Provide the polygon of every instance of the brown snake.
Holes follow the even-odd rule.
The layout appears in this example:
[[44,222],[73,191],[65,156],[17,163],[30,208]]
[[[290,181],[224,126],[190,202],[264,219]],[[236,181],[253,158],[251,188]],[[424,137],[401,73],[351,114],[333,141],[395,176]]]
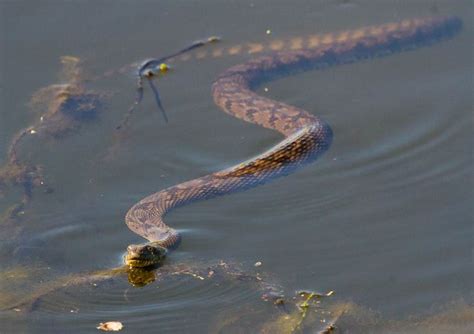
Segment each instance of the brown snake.
[[272,179],[289,174],[297,168],[315,160],[329,149],[332,139],[332,131],[329,125],[320,118],[303,110],[256,94],[252,91],[264,82],[293,73],[336,65],[350,63],[360,60],[388,55],[426,45],[451,37],[462,29],[461,19],[454,17],[429,17],[409,20],[334,34],[322,35],[308,40],[306,48],[295,50],[280,51],[253,59],[228,69],[219,76],[212,86],[212,95],[216,104],[227,113],[241,119],[282,133],[285,139],[269,150],[250,160],[224,170],[173,186],[148,196],[137,203],[126,214],[126,223],[130,229],[151,242],[166,248],[175,247],[180,239],[179,233],[164,223],[163,217],[173,209],[193,202],[247,189],[267,182]]

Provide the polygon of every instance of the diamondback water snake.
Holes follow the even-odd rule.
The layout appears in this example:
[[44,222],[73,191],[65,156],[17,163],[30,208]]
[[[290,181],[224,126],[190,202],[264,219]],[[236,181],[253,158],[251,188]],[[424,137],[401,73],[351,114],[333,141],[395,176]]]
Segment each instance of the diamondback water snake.
[[146,245],[130,245],[126,260],[132,265],[150,265],[150,252],[164,253],[166,248],[176,247],[180,239],[180,233],[164,223],[163,217],[173,209],[193,202],[248,189],[293,172],[297,168],[313,161],[326,152],[331,144],[333,134],[329,125],[320,118],[301,109],[260,96],[253,91],[264,82],[298,72],[353,62],[369,58],[379,57],[431,44],[454,35],[462,28],[462,21],[456,17],[429,17],[409,20],[334,34],[323,35],[309,39],[306,45],[299,45],[286,51],[277,51],[272,54],[262,56],[232,67],[222,73],[212,85],[212,94],[214,101],[223,111],[242,120],[275,130],[284,135],[285,139],[270,150],[236,166],[167,188],[149,196],[136,203],[128,212],[125,219],[130,229],[149,241]]

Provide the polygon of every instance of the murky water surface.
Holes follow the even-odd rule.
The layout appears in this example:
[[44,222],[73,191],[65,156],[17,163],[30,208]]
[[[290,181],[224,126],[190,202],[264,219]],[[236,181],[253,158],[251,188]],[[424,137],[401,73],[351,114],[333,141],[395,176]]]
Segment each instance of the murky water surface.
[[[329,152],[319,161],[281,180],[253,190],[187,206],[171,214],[166,221],[184,233],[181,247],[170,255],[168,265],[185,263],[201,266],[222,261],[239,263],[243,271],[264,273],[284,288],[288,297],[299,289],[337,292],[322,306],[349,303],[353,306],[338,328],[345,332],[425,333],[456,331],[466,334],[473,325],[473,156],[472,152],[473,68],[472,59],[473,7],[471,1],[182,1],[5,1],[1,3],[1,71],[0,156],[4,157],[13,134],[31,124],[45,111],[27,106],[33,94],[41,88],[64,82],[59,58],[66,55],[79,57],[86,78],[138,61],[167,54],[200,37],[222,35],[221,47],[342,30],[429,15],[458,15],[464,20],[464,29],[455,39],[411,52],[285,78],[260,88],[261,93],[303,108],[328,120],[336,136]],[[99,116],[59,139],[30,136],[19,146],[20,158],[43,166],[45,176],[54,193],[37,192],[19,220],[10,223],[3,219],[0,232],[0,300],[4,308],[63,277],[119,266],[126,245],[144,240],[127,229],[123,217],[130,206],[143,197],[165,187],[224,168],[262,152],[280,139],[279,134],[237,120],[219,111],[210,98],[210,84],[225,68],[249,58],[245,53],[176,63],[172,73],[157,82],[171,122],[165,124],[148,90],[125,135],[118,138],[115,130],[135,96],[133,70],[86,83],[86,88],[103,96]],[[260,292],[247,281],[227,278],[207,280],[185,274],[134,289],[123,275],[100,285],[82,284],[56,290],[44,296],[31,313],[0,311],[1,333],[92,333],[100,321],[120,320],[128,333],[250,332],[285,312],[260,298]],[[21,189],[11,188],[0,199],[2,213],[21,198]],[[259,260],[263,264],[257,269],[252,265]]]

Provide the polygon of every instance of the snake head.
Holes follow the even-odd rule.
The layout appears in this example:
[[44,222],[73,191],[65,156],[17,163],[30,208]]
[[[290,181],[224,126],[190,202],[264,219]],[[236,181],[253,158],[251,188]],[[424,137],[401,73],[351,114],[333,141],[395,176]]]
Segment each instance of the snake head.
[[154,266],[161,264],[166,256],[167,252],[167,249],[155,243],[152,242],[150,243],[135,245],[129,245],[127,248],[127,253],[124,258],[126,263],[130,268],[137,267],[141,267],[139,268]]

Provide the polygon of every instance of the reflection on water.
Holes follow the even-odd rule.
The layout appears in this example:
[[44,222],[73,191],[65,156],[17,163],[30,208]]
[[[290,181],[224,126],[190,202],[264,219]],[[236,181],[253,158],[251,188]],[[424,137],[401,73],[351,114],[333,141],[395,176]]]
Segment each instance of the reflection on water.
[[[28,104],[44,86],[61,98],[76,91],[64,91],[71,78],[57,73],[61,71],[60,57],[70,55],[82,60],[81,80],[71,85],[91,94],[85,104],[103,101],[94,118],[60,136],[28,136],[18,147],[19,160],[40,166],[45,183],[55,192],[33,189],[33,198],[18,220],[2,218],[0,229],[0,303],[3,308],[73,276],[119,266],[126,245],[143,240],[129,231],[123,222],[124,214],[135,201],[162,188],[230,166],[272,146],[280,138],[272,132],[235,120],[216,109],[209,95],[210,84],[221,71],[249,57],[229,49],[252,42],[270,46],[274,40],[290,41],[294,38],[429,15],[461,15],[465,29],[456,39],[420,50],[386,58],[289,77],[262,88],[259,92],[321,115],[334,128],[335,140],[325,159],[279,182],[251,191],[186,207],[169,216],[169,224],[184,232],[183,242],[166,265],[193,264],[205,270],[211,261],[241,261],[244,272],[260,272],[285,289],[286,307],[261,300],[262,291],[248,281],[216,277],[203,280],[186,274],[163,279],[141,288],[132,288],[123,274],[96,285],[85,283],[54,289],[40,300],[34,312],[0,311],[0,321],[6,333],[91,332],[101,322],[118,319],[131,332],[247,332],[256,328],[267,333],[302,318],[293,292],[301,288],[324,291],[335,290],[336,294],[313,305],[300,329],[310,332],[336,314],[339,332],[362,333],[466,333],[474,324],[472,301],[472,120],[472,18],[470,1],[454,1],[434,6],[430,0],[401,5],[369,1],[320,1],[295,3],[258,1],[223,4],[207,1],[192,4],[169,2],[139,4],[125,3],[113,8],[107,3],[25,2],[0,4],[6,34],[2,34],[2,109],[0,113],[0,155],[5,158],[12,137],[47,114],[49,106],[36,103],[31,114]],[[174,62],[170,75],[157,82],[171,122],[164,124],[151,94],[146,95],[126,131],[118,135],[115,129],[135,96],[134,67],[92,81],[97,75],[146,58],[168,54],[196,38],[218,34],[224,41],[205,50],[207,55],[193,54],[190,60]],[[24,196],[21,188],[7,187],[0,195],[0,212],[4,212]],[[213,58],[220,48],[229,54]]]

